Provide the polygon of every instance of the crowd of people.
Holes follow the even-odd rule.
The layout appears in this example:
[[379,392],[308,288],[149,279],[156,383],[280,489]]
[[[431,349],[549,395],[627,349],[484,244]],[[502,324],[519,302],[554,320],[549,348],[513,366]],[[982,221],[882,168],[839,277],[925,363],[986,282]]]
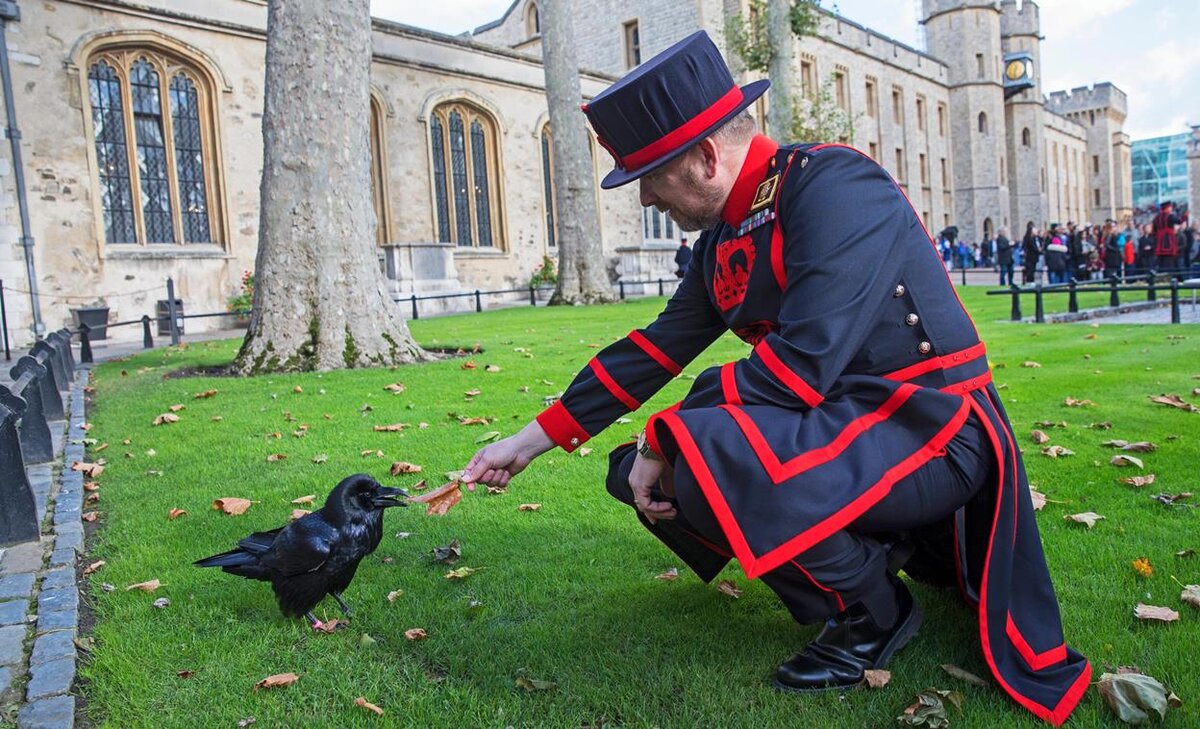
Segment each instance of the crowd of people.
[[1200,267],[1200,237],[1197,233],[1197,222],[1189,219],[1187,212],[1177,213],[1171,202],[1165,202],[1153,213],[1140,218],[1141,225],[1131,217],[1120,223],[1108,218],[1103,224],[1052,223],[1045,230],[1029,222],[1021,239],[1010,238],[1007,228],[1000,227],[993,236],[975,244],[960,240],[957,228],[951,225],[938,235],[938,248],[947,270],[989,268],[999,272],[999,285],[1015,285],[1014,272],[1020,270],[1022,284],[1041,282],[1053,284],[1110,278],[1121,279],[1152,272],[1191,272],[1194,263]]

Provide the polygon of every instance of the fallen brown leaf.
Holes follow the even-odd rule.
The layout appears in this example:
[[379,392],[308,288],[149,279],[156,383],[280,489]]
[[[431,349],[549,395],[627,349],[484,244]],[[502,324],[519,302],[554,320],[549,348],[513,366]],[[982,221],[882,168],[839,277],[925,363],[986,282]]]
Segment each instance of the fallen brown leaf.
[[736,599],[740,597],[743,591],[734,584],[731,580],[721,580],[716,587],[717,591]]
[[426,489],[428,484],[426,479],[422,479],[407,488],[413,491],[420,491]]
[[1190,492],[1182,492],[1176,494],[1164,493],[1156,494],[1151,498],[1165,505],[1170,506],[1191,499],[1194,495]]
[[403,383],[397,382],[385,386],[384,390],[394,393],[392,394],[398,394],[403,392],[406,390],[406,386]]
[[1113,426],[1111,422],[1107,421],[1103,421],[1099,422],[1090,423],[1087,427],[1090,429],[1099,430],[1111,430]]
[[228,515],[240,515],[244,513],[249,509],[253,502],[247,499],[236,497],[225,497],[214,500],[212,508],[221,510]]
[[412,427],[406,423],[394,423],[396,424],[378,425],[373,426],[373,432],[400,432],[407,428]]
[[308,505],[314,503],[316,496],[315,494],[313,495],[308,495],[297,498],[292,500],[290,503],[303,506],[304,505]]
[[188,513],[187,511],[182,509],[176,508],[172,508],[168,513],[167,518],[170,520],[174,520]]
[[404,634],[405,638],[410,641],[417,641],[426,639],[428,636],[427,631],[421,628],[414,628],[405,631]]
[[312,626],[313,630],[320,633],[331,635],[346,624],[337,619],[331,619]]
[[485,371],[489,373],[497,373],[501,371],[501,369],[499,366],[490,364],[485,367]]
[[83,513],[80,518],[84,521],[90,523],[95,522],[98,518],[100,512],[94,511],[89,511]]
[[1180,596],[1180,600],[1196,609],[1200,609],[1200,585],[1185,585]]
[[1042,449],[1042,454],[1052,458],[1056,458],[1074,455],[1074,451],[1071,450],[1059,445],[1053,445]]
[[1138,457],[1123,455],[1114,455],[1110,460],[1110,464],[1115,466],[1122,467],[1132,465],[1140,469],[1144,467],[1143,462]]
[[461,369],[466,370],[473,370],[477,368],[477,364],[472,360],[468,360],[461,365]]
[[1155,679],[1139,672],[1118,670],[1118,673],[1103,673],[1097,684],[1097,689],[1107,705],[1117,716],[1120,721],[1129,724],[1143,724],[1150,720],[1151,712],[1157,714],[1160,720],[1164,719],[1168,708],[1177,705],[1178,699],[1168,692],[1162,684]]
[[187,679],[192,677],[196,674],[193,670],[187,669],[176,671],[176,676],[183,679]]
[[384,710],[375,704],[366,701],[365,697],[361,697],[355,698],[355,705],[372,712],[380,716],[384,716]]
[[99,560],[88,565],[84,570],[82,574],[83,576],[87,576],[94,573],[106,564],[106,560]]
[[864,680],[868,687],[872,689],[884,688],[891,680],[891,672],[886,670],[876,669],[866,669],[864,672]]
[[1156,478],[1155,474],[1151,474],[1132,476],[1119,479],[1122,482],[1138,488],[1155,483]]
[[1166,607],[1154,606],[1138,603],[1135,609],[1135,617],[1141,620],[1167,622],[1174,622],[1178,620],[1180,616],[1178,612]]
[[461,567],[450,571],[444,575],[444,579],[463,579],[479,571],[484,568]]
[[389,603],[395,602],[395,600],[404,594],[404,590],[394,590],[390,591],[386,597]]
[[472,389],[464,392],[464,395],[468,397],[474,397],[480,395],[482,391],[476,387]]
[[1064,519],[1079,523],[1085,524],[1090,529],[1094,526],[1096,522],[1106,518],[1094,512],[1085,512],[1083,513],[1068,515],[1064,516]]
[[292,510],[289,520],[291,521],[295,521],[307,515],[312,513],[311,511],[297,508]]
[[153,592],[158,589],[161,585],[160,581],[157,579],[129,585],[124,589],[127,591],[137,589],[146,592]]
[[98,477],[104,471],[104,465],[98,462],[93,463],[75,462],[72,466],[72,470],[80,472],[86,477],[93,479]]
[[173,413],[163,413],[155,418],[153,422],[153,426],[159,426],[164,424],[177,423],[181,418]]
[[1031,433],[1031,438],[1035,444],[1041,445],[1049,442],[1050,438],[1046,433],[1035,428]]
[[418,496],[408,498],[409,503],[423,503],[427,505],[427,516],[437,515],[444,516],[450,509],[461,501],[462,497],[459,481],[453,480],[438,488]]
[[666,571],[655,576],[655,579],[665,581],[673,581],[678,579],[679,575],[677,568],[672,567]]
[[295,683],[299,679],[299,675],[292,673],[282,673],[269,676],[261,680],[254,685],[254,689],[256,692],[260,689],[267,689],[287,686]]
[[94,492],[100,490],[100,486],[97,482],[89,481],[84,483],[83,487],[86,492]]
[[286,454],[278,453],[273,454],[269,454],[266,458],[266,462],[276,462],[284,460],[288,457]]
[[971,672],[965,670],[952,664],[941,664],[941,668],[948,674],[953,677],[979,687],[986,687],[990,685],[988,681]]
[[554,682],[530,678],[523,676],[518,676],[514,683],[515,687],[520,688],[528,692],[551,690],[557,688],[557,684]]
[[1178,394],[1162,394],[1155,396],[1148,396],[1151,401],[1157,403],[1180,409],[1189,412],[1200,412],[1200,408],[1192,404],[1185,402]]
[[210,398],[218,394],[219,391],[215,389],[211,389],[206,391],[194,394],[193,397],[195,399],[205,399]]
[[186,408],[186,406],[182,404],[176,404],[169,406],[168,410],[173,413],[176,413]]
[[392,464],[389,471],[391,476],[397,476],[403,474],[422,473],[423,468],[418,465],[403,461],[397,461]]
[[1078,399],[1071,397],[1066,397],[1064,400],[1064,405],[1068,407],[1091,407],[1096,405],[1093,401],[1086,399]]
[[518,506],[518,511],[522,512],[531,511],[538,511],[542,508],[540,503],[528,503],[526,504],[522,504]]
[[1041,364],[1035,361],[1024,361],[1021,366],[1024,368],[1041,368],[1042,366]]
[[1033,510],[1038,511],[1043,509],[1047,502],[1046,496],[1039,491],[1032,488],[1031,487],[1030,492]]

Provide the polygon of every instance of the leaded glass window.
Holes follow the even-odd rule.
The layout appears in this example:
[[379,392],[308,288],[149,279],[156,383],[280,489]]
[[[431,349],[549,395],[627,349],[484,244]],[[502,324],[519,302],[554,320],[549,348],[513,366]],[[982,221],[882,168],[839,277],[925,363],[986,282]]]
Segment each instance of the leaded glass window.
[[453,102],[435,108],[430,121],[435,211],[439,238],[461,247],[502,248],[502,234],[497,224],[496,198],[499,194],[496,155],[497,148],[495,126],[491,118],[477,108],[463,103]]
[[213,187],[216,176],[211,147],[215,137],[211,88],[188,62],[156,51],[118,47],[98,52],[88,67],[87,79],[105,239],[107,243],[146,244],[213,243],[219,212],[213,208]]

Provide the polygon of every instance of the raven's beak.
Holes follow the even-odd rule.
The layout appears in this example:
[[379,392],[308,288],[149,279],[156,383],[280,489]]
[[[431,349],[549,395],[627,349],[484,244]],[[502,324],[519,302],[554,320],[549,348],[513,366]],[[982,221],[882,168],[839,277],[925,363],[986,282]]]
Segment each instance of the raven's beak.
[[408,492],[403,489],[394,487],[381,486],[378,494],[373,500],[373,504],[378,507],[385,508],[393,506],[407,506],[407,502],[396,497],[408,498]]

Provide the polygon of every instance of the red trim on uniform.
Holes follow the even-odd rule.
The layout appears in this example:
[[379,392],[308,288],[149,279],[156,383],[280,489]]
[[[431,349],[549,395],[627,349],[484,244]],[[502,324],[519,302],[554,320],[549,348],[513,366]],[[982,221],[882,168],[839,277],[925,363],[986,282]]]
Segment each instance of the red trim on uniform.
[[729,91],[707,108],[683,124],[646,146],[621,157],[618,161],[618,166],[624,170],[637,169],[653,162],[692,141],[699,135],[730,112],[744,100],[742,89],[735,85]]
[[632,396],[614,380],[598,359],[594,358],[588,364],[598,379],[610,393],[630,411],[636,410],[640,407],[641,403]]
[[[786,289],[787,282],[785,261],[783,252],[784,243],[781,224],[779,216],[779,206],[782,195],[777,193],[774,207],[775,219],[773,226],[770,254],[770,259],[773,273],[777,284],[782,292]],[[787,179],[790,168],[795,158],[795,151],[789,157],[780,182],[782,188],[783,181]]]
[[[997,461],[997,499],[980,584],[978,610],[980,638],[984,656],[993,676],[1011,698],[1036,716],[1057,727],[1064,723],[1084,694],[1091,676],[1091,665],[1086,663],[1081,675],[1064,695],[1056,707],[1046,707],[1019,693],[1004,679],[997,665],[991,644],[989,632],[987,594],[990,563],[996,536],[996,529],[1005,490],[1005,461],[995,426],[981,406],[974,397],[967,397],[967,401],[976,413],[990,439]],[[1010,438],[1010,460],[1012,465],[1014,486],[1016,469],[1016,449]]]
[[770,346],[768,340],[764,338],[754,349],[770,372],[811,408],[815,408],[823,401],[823,397],[780,359]]
[[941,430],[927,443],[884,473],[882,477],[854,500],[835,513],[779,546],[760,556],[754,555],[695,441],[678,414],[663,414],[662,421],[669,428],[730,544],[747,577],[753,579],[778,567],[852,522],[886,496],[892,486],[924,464],[956,434],[967,417],[969,407],[965,399],[959,410]]
[[1063,662],[1067,659],[1067,651],[1065,643],[1059,645],[1046,651],[1039,653],[1034,650],[1023,637],[1012,618],[1011,612],[1007,614],[1006,633],[1015,648],[1029,667],[1035,671]]
[[771,159],[778,150],[779,143],[766,136],[759,134],[752,139],[748,151],[737,178],[727,198],[723,208],[722,217],[727,224],[736,229],[747,216],[759,186],[766,179]]
[[885,379],[896,381],[906,381],[935,370],[953,368],[974,360],[986,355],[984,343],[980,342],[975,345],[957,352],[928,359],[884,375]]
[[819,582],[801,565],[793,559],[789,562],[799,569],[811,583],[819,589],[827,593],[832,593],[837,603],[839,613],[845,611],[846,607],[842,598],[839,592],[823,585]]
[[682,367],[678,364],[655,345],[638,330],[633,330],[628,334],[628,339],[640,348],[673,376],[678,376],[682,371]]
[[731,362],[723,365],[720,372],[722,392],[725,402],[732,405],[743,405],[737,386],[735,363]]
[[992,376],[990,370],[982,374],[964,381],[943,387],[941,391],[949,394],[964,395],[970,392],[984,387],[992,381]]
[[591,437],[577,422],[560,400],[556,402],[536,416],[537,421],[552,440],[568,454]]
[[658,437],[657,425],[664,415],[671,413],[677,410],[681,407],[682,402],[678,402],[673,405],[659,412],[652,415],[648,420],[645,429],[647,446],[662,459],[668,460],[663,450]]
[[734,418],[762,465],[776,486],[806,471],[829,462],[841,455],[859,435],[887,419],[907,401],[920,388],[910,384],[903,384],[890,397],[875,410],[859,417],[847,424],[835,438],[824,446],[811,449],[782,463],[766,441],[761,432],[748,415],[741,409],[729,406],[720,406]]

